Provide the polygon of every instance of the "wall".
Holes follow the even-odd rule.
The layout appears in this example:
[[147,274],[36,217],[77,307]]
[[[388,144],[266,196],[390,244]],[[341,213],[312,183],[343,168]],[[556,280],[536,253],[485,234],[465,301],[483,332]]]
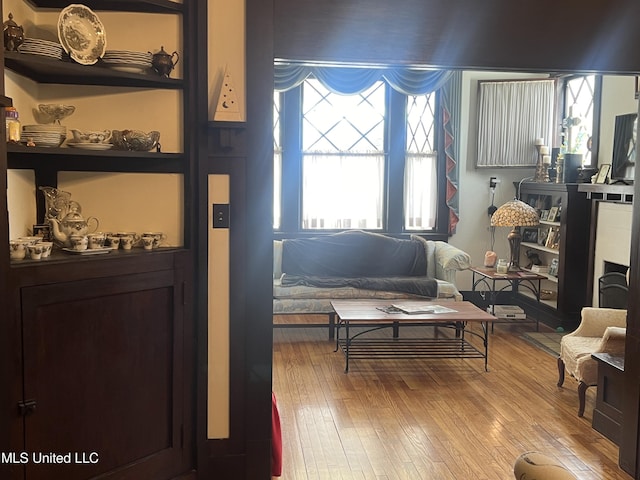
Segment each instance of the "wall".
[[598,158],[600,164],[611,163],[612,159],[615,117],[617,115],[637,112],[638,106],[635,97],[635,76],[616,76],[608,75],[603,77],[603,87],[601,106],[601,117]]
[[246,119],[246,111],[245,99],[246,95],[245,68],[245,0],[208,0],[209,13],[208,43],[209,67],[208,88],[209,110],[209,119],[213,120],[214,118],[223,78],[226,70],[231,74],[238,101],[241,121]]
[[[515,190],[513,182],[517,182],[534,174],[534,168],[476,168],[477,106],[478,80],[513,79],[541,76],[523,74],[473,71],[465,71],[463,75],[463,89],[462,104],[468,107],[463,109],[461,121],[460,156],[460,220],[455,234],[450,238],[449,242],[470,254],[473,266],[482,266],[484,259],[484,253],[492,247],[490,220],[487,210],[492,200],[489,187],[489,181],[492,176],[500,180],[495,192],[494,205],[497,207],[514,198]],[[509,248],[506,238],[509,229],[496,226],[494,250],[500,258],[509,258]],[[460,272],[457,276],[458,287],[462,290],[471,290],[472,272]]]

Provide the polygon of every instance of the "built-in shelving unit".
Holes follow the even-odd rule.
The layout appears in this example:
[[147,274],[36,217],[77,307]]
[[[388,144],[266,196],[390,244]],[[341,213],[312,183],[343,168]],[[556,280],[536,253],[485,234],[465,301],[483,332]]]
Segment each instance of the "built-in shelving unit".
[[[567,328],[577,325],[580,310],[585,304],[587,297],[587,274],[590,212],[590,205],[583,194],[578,192],[578,184],[563,184],[535,182],[523,182],[520,186],[520,199],[535,208],[542,217],[538,227],[526,227],[529,232],[522,229],[524,235],[529,234],[531,239],[522,242],[520,265],[527,266],[530,261],[526,253],[535,252],[543,265],[550,266],[557,271],[550,273],[538,273],[547,277],[542,283],[542,307],[539,314],[546,318],[546,323]],[[520,291],[519,298],[527,308],[538,308],[534,298],[525,291]],[[553,219],[544,219],[552,210],[555,215]]]
[[[101,452],[99,464],[68,467],[62,475],[72,478],[192,478],[195,469],[194,382],[194,312],[192,308],[193,256],[191,251],[194,203],[192,194],[196,162],[190,127],[196,123],[194,78],[191,58],[196,34],[195,3],[160,0],[88,0],[82,3],[95,11],[107,11],[112,22],[120,18],[130,21],[130,13],[162,15],[137,15],[136,37],[146,28],[154,29],[153,20],[172,27],[162,33],[169,43],[181,46],[181,78],[168,78],[153,74],[131,73],[108,68],[99,60],[94,66],[15,52],[4,52],[4,87],[12,91],[0,92],[9,97],[17,93],[24,109],[53,98],[78,98],[86,119],[94,117],[98,126],[106,107],[111,118],[122,119],[122,128],[136,128],[126,108],[138,106],[136,121],[142,119],[146,108],[169,97],[173,114],[161,123],[170,134],[168,153],[161,151],[80,150],[65,146],[58,148],[30,147],[19,144],[2,145],[2,169],[17,170],[22,183],[34,179],[35,185],[14,184],[13,188],[36,193],[36,219],[43,219],[43,199],[38,186],[56,186],[61,175],[86,175],[97,182],[120,174],[143,173],[147,182],[171,180],[182,201],[183,219],[179,222],[184,243],[149,251],[137,248],[100,255],[71,255],[56,249],[48,259],[10,261],[6,253],[1,260],[7,282],[2,284],[8,308],[3,317],[11,369],[5,387],[12,414],[1,423],[9,426],[8,443],[0,445],[4,451],[21,451],[26,444],[35,451],[81,451],[88,445]],[[32,10],[34,19],[70,5],[67,0],[11,0],[23,11]],[[10,480],[56,476],[31,465],[11,466]],[[162,216],[152,201],[131,206],[150,216]],[[96,188],[95,194],[104,204],[103,212],[109,211],[109,194]],[[93,94],[107,98],[93,114]],[[35,411],[15,413],[25,403],[33,404]],[[0,202],[11,214],[25,212],[12,212],[7,198]],[[127,42],[127,29],[115,30]],[[128,187],[131,192],[141,187],[131,182]],[[79,400],[86,408],[73,407]],[[21,91],[21,77],[27,87]],[[32,19],[22,18],[23,25]]]

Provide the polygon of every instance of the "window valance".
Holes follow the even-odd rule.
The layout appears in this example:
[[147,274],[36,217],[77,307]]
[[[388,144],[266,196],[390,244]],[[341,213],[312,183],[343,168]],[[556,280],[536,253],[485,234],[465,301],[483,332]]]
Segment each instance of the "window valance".
[[363,92],[379,80],[384,80],[394,89],[405,95],[424,95],[437,90],[444,85],[451,75],[451,71],[441,70],[423,70],[404,68],[364,68],[316,66],[293,64],[275,64],[274,69],[275,91],[285,91],[296,87],[312,74],[328,89],[335,93],[342,94],[355,94]]

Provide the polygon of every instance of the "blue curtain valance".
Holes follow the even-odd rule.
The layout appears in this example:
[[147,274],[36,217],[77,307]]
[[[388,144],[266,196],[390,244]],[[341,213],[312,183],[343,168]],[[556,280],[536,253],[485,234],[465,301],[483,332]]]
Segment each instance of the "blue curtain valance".
[[430,93],[437,90],[444,85],[451,75],[451,71],[435,70],[422,70],[403,68],[364,68],[328,67],[288,64],[276,64],[274,68],[275,90],[284,91],[297,87],[311,74],[332,92],[340,94],[356,94],[364,91],[380,80],[385,80],[392,88],[406,95],[421,95]]

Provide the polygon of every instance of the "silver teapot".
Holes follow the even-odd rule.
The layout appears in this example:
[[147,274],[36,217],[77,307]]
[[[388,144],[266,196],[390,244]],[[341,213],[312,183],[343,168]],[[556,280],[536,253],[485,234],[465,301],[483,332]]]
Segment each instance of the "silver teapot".
[[15,21],[13,21],[13,16],[10,12],[8,16],[9,19],[3,23],[3,33],[5,50],[10,51],[17,51],[17,49],[24,41],[24,31],[22,26],[17,25]]
[[152,66],[155,71],[160,75],[168,78],[171,72],[179,60],[179,54],[175,51],[171,54],[167,53],[161,45],[161,50],[157,52],[152,55]]

